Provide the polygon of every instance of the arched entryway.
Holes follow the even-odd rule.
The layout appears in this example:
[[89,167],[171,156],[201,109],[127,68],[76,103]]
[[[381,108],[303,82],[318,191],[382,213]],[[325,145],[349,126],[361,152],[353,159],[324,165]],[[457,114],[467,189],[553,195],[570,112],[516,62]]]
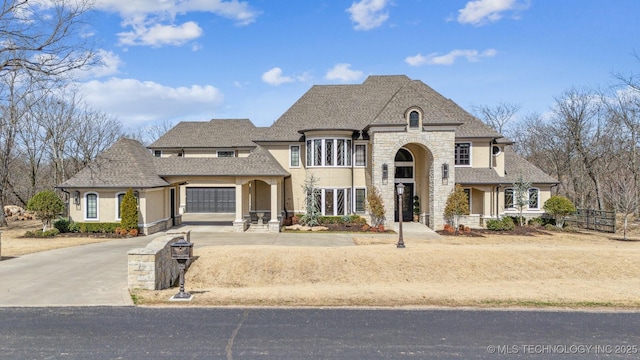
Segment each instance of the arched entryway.
[[[402,202],[402,217],[403,221],[411,221],[413,217],[413,198],[415,194],[415,159],[411,151],[403,147],[396,154],[394,160],[395,171],[394,178],[394,188],[397,189],[397,185],[401,182],[404,186],[404,190]],[[394,214],[394,221],[399,221],[399,202],[398,196],[395,197]]]

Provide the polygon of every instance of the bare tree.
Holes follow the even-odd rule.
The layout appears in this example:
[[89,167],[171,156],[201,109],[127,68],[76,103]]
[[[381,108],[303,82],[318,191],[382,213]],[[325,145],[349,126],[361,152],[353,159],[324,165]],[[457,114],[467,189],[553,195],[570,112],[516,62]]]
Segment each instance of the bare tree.
[[24,72],[49,76],[57,76],[90,64],[94,58],[94,53],[87,37],[81,33],[86,14],[93,4],[92,0],[50,0],[46,1],[4,0],[0,8],[0,26],[2,37],[0,44],[0,76],[8,72],[19,70]]
[[472,109],[475,115],[485,123],[498,132],[506,135],[505,131],[509,131],[509,126],[514,122],[516,113],[521,110],[521,105],[517,104],[502,102],[493,107],[484,105],[478,106],[473,106]]
[[124,136],[137,140],[141,143],[146,146],[150,145],[170,130],[174,126],[174,122],[166,121],[156,124],[147,125],[135,131],[131,131]]
[[634,174],[627,169],[620,167],[609,179],[604,189],[608,203],[616,212],[624,215],[624,239],[627,239],[628,220],[629,216],[638,210],[638,205],[637,189],[633,180]]
[[123,135],[121,123],[114,118],[102,112],[94,110],[83,105],[73,122],[74,124],[72,131],[68,135],[70,139],[69,151],[73,166],[72,170],[73,174],[68,174],[71,176],[79,171],[96,158],[98,154],[105,150],[118,140]]
[[610,140],[604,141],[608,134],[606,133],[602,116],[602,104],[594,93],[590,91],[573,88],[566,91],[555,99],[554,119],[560,126],[563,136],[567,136],[571,146],[571,152],[575,153],[578,163],[572,164],[570,168],[573,173],[573,179],[579,179],[578,173],[583,171],[593,183],[594,196],[598,209],[603,209],[603,200],[601,188],[601,180],[603,160],[603,155],[607,155],[606,146],[611,144]]

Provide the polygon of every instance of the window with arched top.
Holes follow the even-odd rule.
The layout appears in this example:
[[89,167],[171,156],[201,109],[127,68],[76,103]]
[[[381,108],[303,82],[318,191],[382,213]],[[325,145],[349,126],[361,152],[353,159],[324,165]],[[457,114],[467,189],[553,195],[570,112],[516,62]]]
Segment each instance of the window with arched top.
[[411,162],[413,161],[413,157],[411,153],[406,149],[402,148],[397,151],[394,161],[399,162]]
[[412,128],[418,128],[419,126],[419,122],[420,116],[419,112],[414,110],[410,112],[409,117],[409,127]]

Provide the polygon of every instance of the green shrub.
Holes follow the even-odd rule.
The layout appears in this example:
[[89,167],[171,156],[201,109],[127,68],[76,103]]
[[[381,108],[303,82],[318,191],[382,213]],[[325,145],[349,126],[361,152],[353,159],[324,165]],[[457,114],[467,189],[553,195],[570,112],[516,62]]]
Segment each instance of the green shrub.
[[31,231],[27,231],[24,236],[26,237],[45,238],[50,237],[54,237],[59,234],[61,234],[59,230],[55,228],[44,231],[40,230]]
[[67,219],[63,218],[59,218],[61,219],[56,220],[53,225],[60,233],[66,233],[70,232],[70,228],[71,222]]
[[384,204],[381,196],[377,188],[373,186],[369,186],[367,192],[367,205],[373,226],[384,225],[385,221],[386,221]]
[[77,226],[79,232],[86,233],[115,233],[116,228],[120,227],[120,223],[75,223]]
[[543,207],[546,212],[555,218],[556,224],[557,227],[562,228],[564,224],[564,221],[567,216],[572,214],[577,211],[575,205],[568,198],[556,195],[554,195],[549,199],[545,202]]
[[65,204],[53,190],[44,190],[33,196],[27,203],[27,210],[35,213],[36,217],[43,222],[43,231],[47,230],[53,220],[59,216],[65,209]]
[[512,218],[510,217],[503,217],[503,218],[499,220],[495,219],[491,219],[486,222],[487,229],[494,231],[509,231],[514,229],[515,228],[515,224]]
[[545,227],[550,224],[551,225],[555,226],[555,221],[553,218],[545,217],[535,217],[537,218],[533,218],[528,221],[528,225],[533,226],[541,226]]
[[120,214],[121,218],[121,225],[120,227],[128,231],[135,229],[138,229],[138,212],[137,201],[135,197],[132,189],[130,188],[126,193],[123,198],[121,206]]

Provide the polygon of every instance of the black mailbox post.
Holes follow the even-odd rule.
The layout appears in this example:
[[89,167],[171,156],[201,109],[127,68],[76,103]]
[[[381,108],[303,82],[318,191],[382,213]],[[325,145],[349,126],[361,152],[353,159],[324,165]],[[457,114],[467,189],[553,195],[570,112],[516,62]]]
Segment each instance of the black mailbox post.
[[178,294],[174,295],[172,299],[181,300],[187,300],[191,299],[192,295],[184,291],[184,277],[186,262],[192,258],[193,250],[193,243],[189,242],[184,238],[182,238],[178,241],[170,244],[171,248],[171,253],[172,259],[177,260],[179,266],[180,272],[179,282],[180,286],[180,290]]

